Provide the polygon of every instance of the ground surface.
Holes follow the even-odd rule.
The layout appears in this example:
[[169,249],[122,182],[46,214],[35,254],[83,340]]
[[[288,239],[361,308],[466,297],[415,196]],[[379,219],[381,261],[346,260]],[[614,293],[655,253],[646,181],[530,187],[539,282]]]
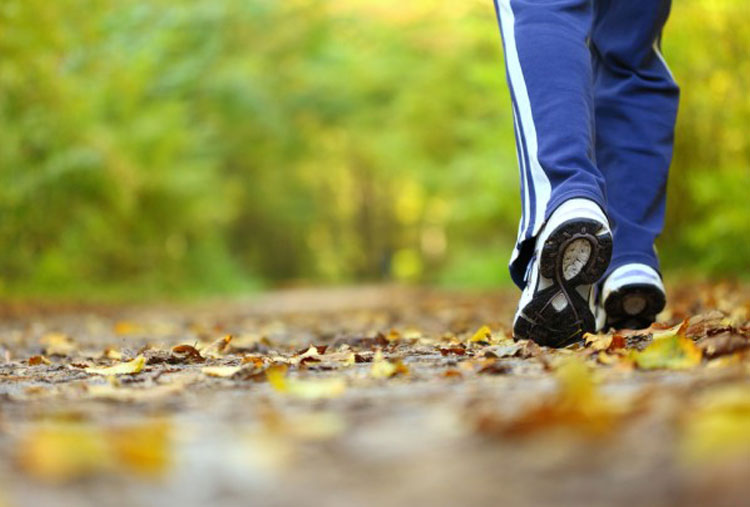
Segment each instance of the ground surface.
[[62,308],[6,307],[0,326],[0,505],[363,505],[702,505],[706,503],[736,505],[750,498],[750,343],[748,287],[725,285],[672,287],[672,304],[662,316],[663,324],[646,332],[625,331],[589,337],[588,341],[557,352],[507,338],[516,293],[455,293],[393,288],[286,291],[236,303],[156,308]]

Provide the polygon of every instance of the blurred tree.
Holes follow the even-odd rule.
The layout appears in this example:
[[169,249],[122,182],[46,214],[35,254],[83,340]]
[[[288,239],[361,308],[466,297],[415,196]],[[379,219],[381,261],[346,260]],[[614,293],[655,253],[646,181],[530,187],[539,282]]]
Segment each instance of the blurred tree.
[[[406,4],[392,0],[152,0],[72,0],[62,3],[37,0],[6,0],[0,4],[0,274],[0,290],[7,295],[129,296],[245,289],[259,283],[306,279],[333,282],[389,278],[426,282],[491,285],[508,279],[504,269],[518,220],[518,181],[512,129],[499,37],[491,4],[478,0],[461,3],[414,0]],[[749,10],[742,0],[677,2],[664,41],[664,51],[683,90],[666,233],[660,246],[668,265],[724,274],[743,273],[750,211],[741,199],[748,177],[750,102],[745,95],[750,31],[743,23]]]

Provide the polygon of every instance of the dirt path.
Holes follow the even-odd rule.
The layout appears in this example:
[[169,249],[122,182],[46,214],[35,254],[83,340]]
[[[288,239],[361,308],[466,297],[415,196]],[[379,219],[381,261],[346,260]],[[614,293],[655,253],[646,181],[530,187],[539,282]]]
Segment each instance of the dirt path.
[[0,506],[41,505],[417,505],[667,505],[740,504],[750,496],[750,358],[749,287],[720,285],[672,288],[673,303],[663,316],[664,324],[646,332],[621,332],[589,337],[587,343],[555,351],[508,339],[508,327],[515,302],[515,293],[458,293],[392,288],[286,291],[249,300],[181,307],[36,310],[32,307],[7,308],[0,324]]

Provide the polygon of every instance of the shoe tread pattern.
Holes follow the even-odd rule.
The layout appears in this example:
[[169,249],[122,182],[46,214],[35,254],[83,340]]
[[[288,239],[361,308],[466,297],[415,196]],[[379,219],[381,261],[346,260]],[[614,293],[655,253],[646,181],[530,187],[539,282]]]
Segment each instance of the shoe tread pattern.
[[[627,284],[610,293],[604,303],[604,308],[607,314],[607,326],[616,329],[641,329],[649,327],[656,320],[656,316],[663,310],[666,304],[665,294],[657,287],[651,284]],[[625,312],[624,305],[626,297],[639,296],[643,298],[646,303],[642,311],[635,315],[630,315]]]
[[[540,255],[540,274],[554,281],[552,285],[536,293],[532,299],[523,309],[514,326],[514,336],[518,339],[530,339],[543,346],[562,347],[582,339],[584,333],[594,331],[596,327],[595,318],[591,311],[587,300],[578,293],[576,287],[597,282],[606,270],[610,260],[612,251],[612,237],[610,232],[601,233],[602,224],[592,219],[574,219],[566,222],[557,227],[549,236],[542,247]],[[591,243],[591,255],[578,274],[565,281],[562,275],[562,261],[566,247],[576,240],[584,238]],[[561,293],[566,294],[568,304],[560,311],[556,311],[551,301]]]

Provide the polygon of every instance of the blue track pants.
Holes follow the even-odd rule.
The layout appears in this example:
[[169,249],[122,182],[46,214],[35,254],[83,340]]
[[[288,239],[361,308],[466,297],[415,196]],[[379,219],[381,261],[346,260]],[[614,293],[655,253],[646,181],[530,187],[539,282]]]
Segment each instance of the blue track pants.
[[521,178],[522,212],[517,243],[510,262],[511,277],[523,288],[526,269],[534,249],[534,239],[551,213],[565,200],[583,197],[595,201],[605,210],[613,227],[614,245],[612,261],[608,272],[628,263],[644,264],[660,270],[653,243],[663,228],[668,170],[671,160],[679,90],[659,50],[661,32],[670,11],[670,0],[494,0],[504,46],[507,75],[511,95]]

